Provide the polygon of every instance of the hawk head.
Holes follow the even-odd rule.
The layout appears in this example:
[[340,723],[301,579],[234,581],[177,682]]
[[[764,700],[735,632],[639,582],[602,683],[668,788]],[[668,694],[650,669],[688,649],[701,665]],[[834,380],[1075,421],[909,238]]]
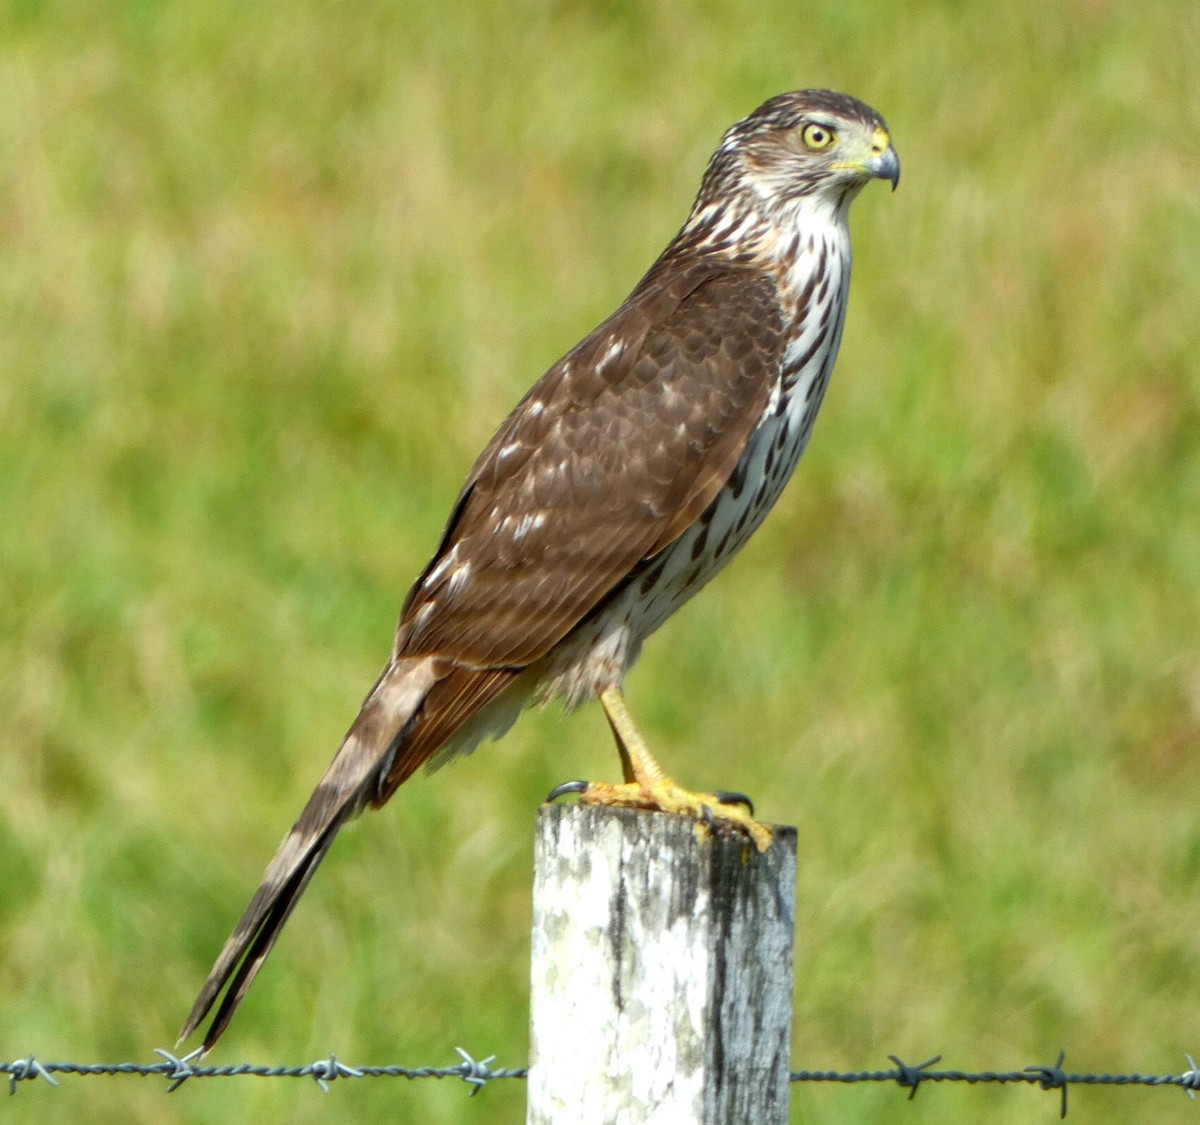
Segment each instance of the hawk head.
[[883,118],[867,105],[844,94],[826,90],[803,90],[775,96],[727,131],[706,172],[696,208],[739,198],[756,209],[769,210],[818,195],[831,199],[841,210],[871,178],[886,179],[895,187],[899,179],[899,162]]

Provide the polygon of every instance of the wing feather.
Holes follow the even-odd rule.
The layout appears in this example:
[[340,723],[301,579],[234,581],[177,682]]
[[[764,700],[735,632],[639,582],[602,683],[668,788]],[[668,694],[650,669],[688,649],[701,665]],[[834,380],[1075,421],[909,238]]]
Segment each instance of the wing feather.
[[[646,561],[669,545],[703,512],[729,478],[764,411],[780,374],[783,346],[782,320],[773,279],[751,267],[699,263],[639,290],[607,321],[548,371],[518,404],[471,470],[434,557],[406,599],[395,644],[398,656],[434,655],[463,669],[464,676],[446,679],[427,699],[417,724],[444,741],[479,708],[496,697],[521,670],[544,657]],[[409,737],[389,779],[397,784],[438,748],[433,737]]]

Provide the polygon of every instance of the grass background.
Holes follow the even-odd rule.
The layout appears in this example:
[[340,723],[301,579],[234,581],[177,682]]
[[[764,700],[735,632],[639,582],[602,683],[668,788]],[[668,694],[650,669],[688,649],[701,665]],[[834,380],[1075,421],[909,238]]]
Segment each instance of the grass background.
[[[386,655],[397,610],[475,453],[533,378],[617,304],[682,220],[723,127],[781,89],[825,84],[863,96],[888,117],[905,169],[900,192],[870,188],[855,206],[856,273],[840,367],[799,478],[744,556],[650,644],[629,686],[632,705],[671,770],[689,783],[751,791],[765,817],[802,826],[794,1065],[853,1069],[944,1052],[948,1066],[1011,1068],[1056,1056],[1081,1069],[1179,1073],[1200,1042],[1200,826],[1195,754],[1200,737],[1200,203],[1200,9],[1188,0],[893,6],[827,1],[381,4],[22,0],[0,7],[0,807],[0,1058],[144,1060],[173,1038],[214,955]],[[524,1062],[531,824],[536,802],[558,780],[616,770],[599,711],[531,714],[501,743],[412,787],[339,840],[215,1060],[454,1063],[453,1045]],[[503,1083],[470,1102],[459,1083],[351,1083],[324,1097],[308,1082],[190,1084],[168,1098],[159,1082],[128,1079],[25,1086],[4,1111],[11,1121],[523,1121],[523,1085]],[[909,1107],[896,1089],[795,1088],[793,1121],[1027,1121],[1056,1110],[1028,1089],[932,1088]],[[1177,1091],[1072,1093],[1083,1119],[1159,1122],[1191,1110]]]

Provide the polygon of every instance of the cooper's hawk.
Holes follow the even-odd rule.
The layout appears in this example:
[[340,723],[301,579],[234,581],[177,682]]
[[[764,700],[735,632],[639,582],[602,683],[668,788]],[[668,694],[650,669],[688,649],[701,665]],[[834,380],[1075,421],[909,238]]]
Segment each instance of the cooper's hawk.
[[182,1031],[192,1033],[228,984],[204,1043],[207,1050],[221,1035],[339,829],[367,805],[379,807],[424,763],[467,751],[483,739],[504,733],[530,698],[562,697],[569,705],[598,696],[617,739],[625,783],[581,785],[583,799],[680,812],[733,823],[765,850],[771,833],[727,794],[692,794],[673,783],[650,756],[624,706],[620,685],[645,639],[734,556],[776,500],[805,448],[831,373],[841,334],[850,269],[848,205],[871,177],[898,182],[899,164],[882,117],[858,100],[826,90],[777,95],[727,131],[709,164],[686,224],[617,311],[545,373],[511,413],[470,471],[435,554],[404,602],[391,658],[221,953]]

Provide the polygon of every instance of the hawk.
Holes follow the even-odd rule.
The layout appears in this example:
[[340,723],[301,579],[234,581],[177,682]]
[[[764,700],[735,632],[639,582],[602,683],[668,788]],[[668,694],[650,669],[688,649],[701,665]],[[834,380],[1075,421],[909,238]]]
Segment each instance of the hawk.
[[390,659],[217,960],[181,1032],[188,1037],[221,998],[203,1045],[207,1051],[222,1034],[340,828],[367,806],[380,807],[422,764],[444,760],[506,731],[529,700],[561,697],[569,706],[598,697],[615,736],[623,767],[623,783],[568,783],[582,800],[664,810],[732,825],[765,851],[771,836],[738,794],[693,794],[672,781],[650,755],[624,704],[620,685],[647,637],[734,557],[774,504],[805,448],[833,368],[842,330],[850,271],[848,208],[872,177],[898,184],[899,163],[883,119],[864,103],[837,92],[806,90],[775,96],[728,130],[711,159],[686,223],[617,311],[548,370],[517,405],[479,457],[453,506],[440,543],[404,602]]

